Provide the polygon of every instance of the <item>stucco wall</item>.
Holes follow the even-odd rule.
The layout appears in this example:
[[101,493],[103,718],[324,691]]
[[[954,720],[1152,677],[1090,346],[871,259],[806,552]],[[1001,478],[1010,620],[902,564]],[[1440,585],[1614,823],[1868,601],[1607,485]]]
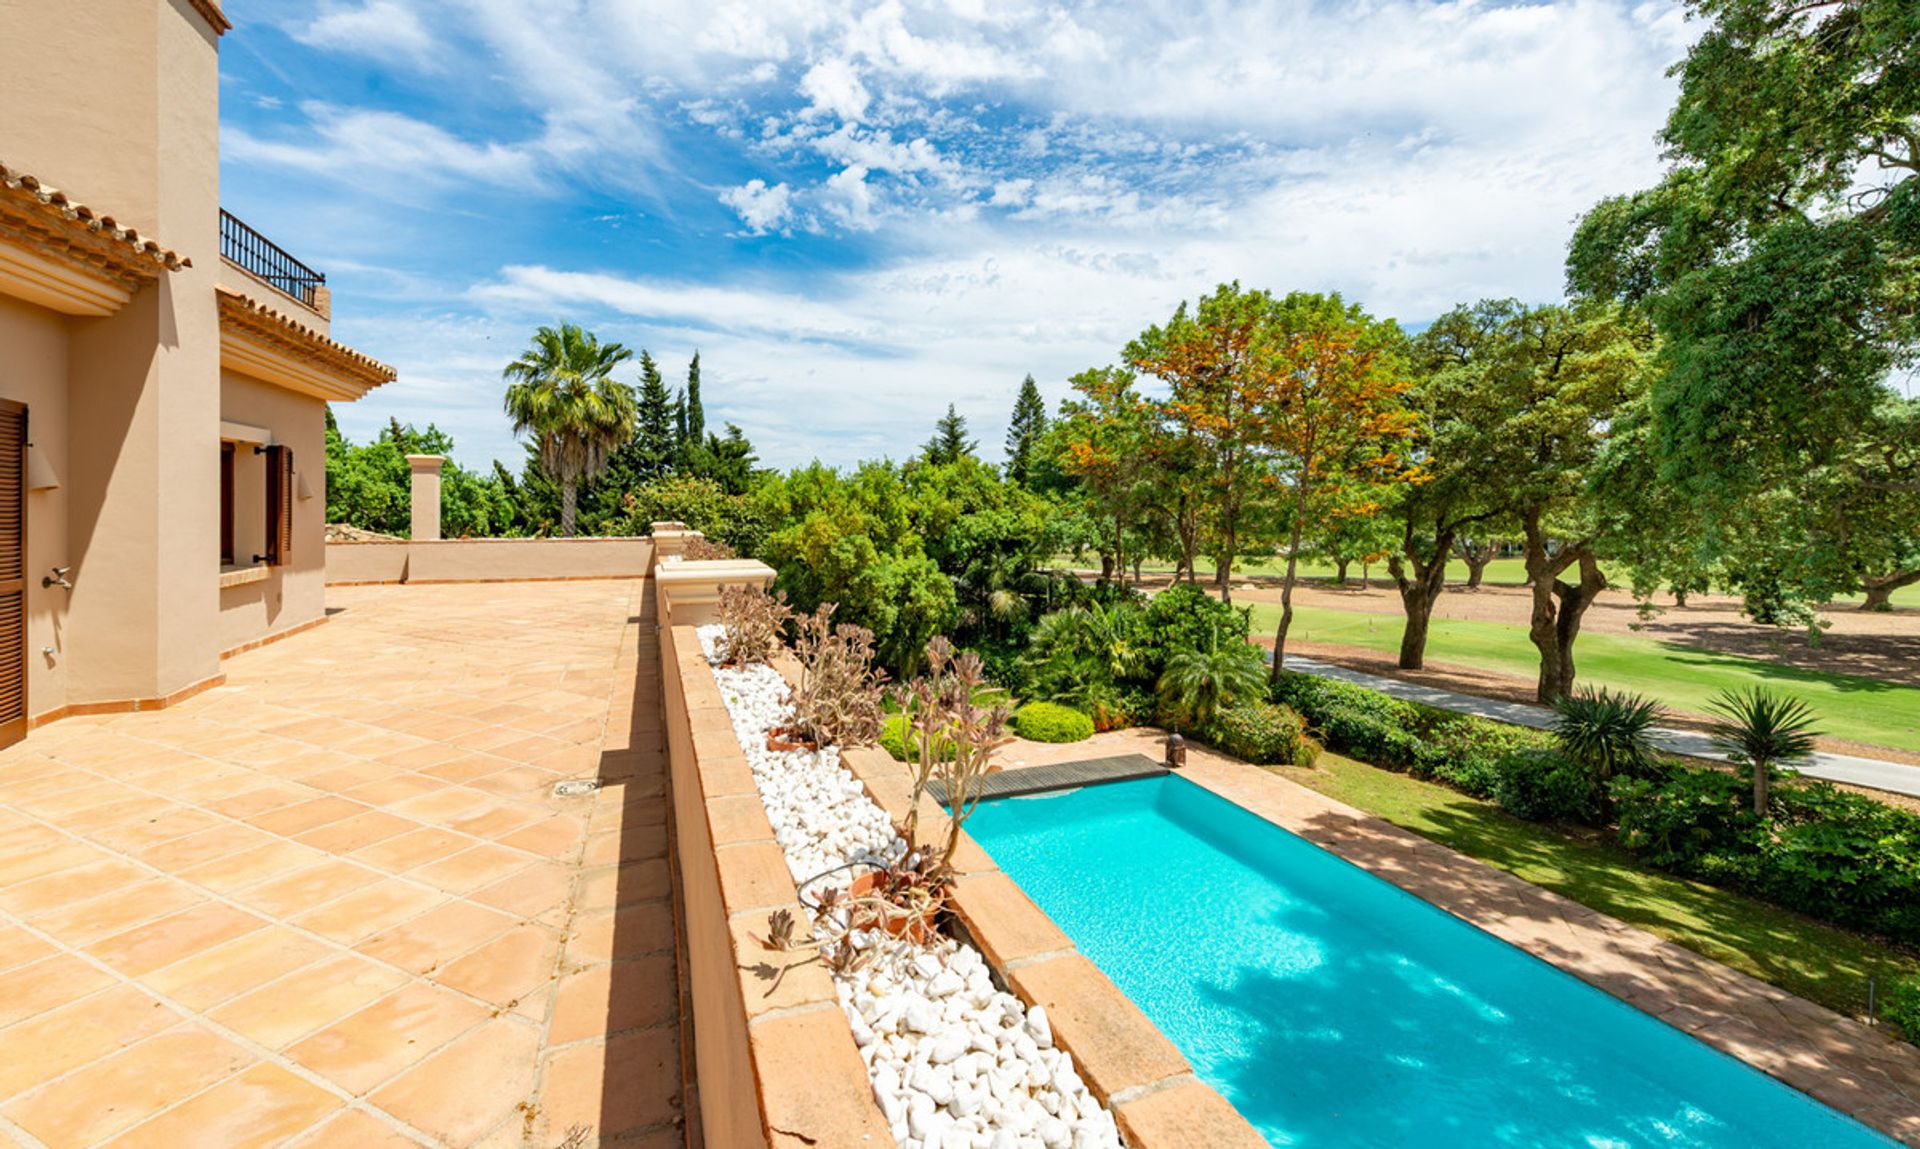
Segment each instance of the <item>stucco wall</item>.
[[[271,442],[292,448],[296,481],[291,562],[267,569],[266,579],[220,590],[219,648],[225,651],[323,617],[328,556],[325,541],[325,404],[321,400],[275,387],[232,371],[222,371],[220,412],[223,421],[262,428],[271,433]],[[236,563],[247,565],[253,545],[264,546],[264,460],[249,453],[236,461],[246,499],[236,490],[236,514],[245,509],[248,530],[236,529]],[[301,477],[313,497],[302,499],[297,494]]]
[[650,538],[586,538],[458,539],[396,543],[374,542],[342,542],[327,544],[326,581],[333,583],[372,582],[524,581],[568,579],[645,577],[651,564],[653,548]]
[[[0,397],[28,404],[28,436],[41,456],[63,480],[69,475],[67,412],[67,320],[55,313],[0,295]],[[67,531],[68,487],[27,493],[28,536],[26,541],[28,684],[28,713],[38,716],[58,709],[66,704],[66,670],[62,649],[69,592],[60,588],[43,588],[39,581],[52,567],[70,564]],[[55,647],[55,655],[42,653],[47,646]]]
[[404,541],[328,542],[325,546],[325,579],[328,584],[384,583],[399,582],[406,580],[411,543]]

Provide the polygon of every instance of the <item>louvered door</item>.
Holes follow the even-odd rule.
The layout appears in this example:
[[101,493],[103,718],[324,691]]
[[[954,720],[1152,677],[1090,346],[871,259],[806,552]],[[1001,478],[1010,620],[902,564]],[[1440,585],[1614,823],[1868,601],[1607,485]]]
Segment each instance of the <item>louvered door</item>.
[[29,720],[26,681],[26,552],[25,458],[27,437],[27,409],[23,404],[0,399],[0,746],[11,745],[25,737]]

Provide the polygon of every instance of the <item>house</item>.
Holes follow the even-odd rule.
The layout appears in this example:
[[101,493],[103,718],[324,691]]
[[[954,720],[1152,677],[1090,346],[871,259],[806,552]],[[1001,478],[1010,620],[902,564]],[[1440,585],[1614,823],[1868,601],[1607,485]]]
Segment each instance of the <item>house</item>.
[[0,745],[19,740],[30,726],[65,714],[160,706],[221,681],[221,655],[323,619],[325,404],[353,400],[394,377],[392,369],[331,339],[325,279],[219,205],[218,47],[230,24],[215,0],[0,0],[0,386]]

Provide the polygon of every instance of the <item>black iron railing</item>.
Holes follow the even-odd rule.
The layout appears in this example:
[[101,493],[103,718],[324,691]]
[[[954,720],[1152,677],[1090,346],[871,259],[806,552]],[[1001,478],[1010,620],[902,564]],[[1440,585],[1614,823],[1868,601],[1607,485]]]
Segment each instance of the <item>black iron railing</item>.
[[222,256],[253,275],[310,307],[316,304],[316,289],[325,284],[325,276],[309,267],[223,208],[220,213],[220,248]]

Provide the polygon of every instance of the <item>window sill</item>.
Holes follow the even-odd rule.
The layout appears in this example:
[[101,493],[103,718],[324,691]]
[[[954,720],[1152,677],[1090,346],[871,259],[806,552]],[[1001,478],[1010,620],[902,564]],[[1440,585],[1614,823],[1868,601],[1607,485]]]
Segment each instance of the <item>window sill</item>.
[[264,563],[240,566],[223,566],[220,575],[220,589],[226,589],[246,585],[267,580],[272,569]]

